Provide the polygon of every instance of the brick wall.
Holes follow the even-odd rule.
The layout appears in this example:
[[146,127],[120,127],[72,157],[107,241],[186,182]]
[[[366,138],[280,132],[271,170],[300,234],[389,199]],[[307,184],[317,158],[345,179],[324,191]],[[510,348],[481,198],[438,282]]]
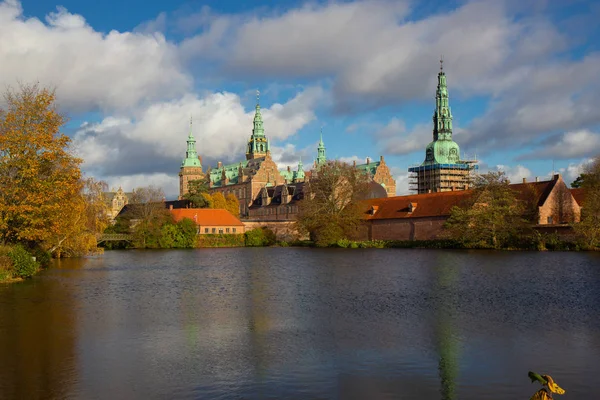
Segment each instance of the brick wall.
[[252,229],[265,227],[271,230],[276,234],[277,240],[284,240],[288,241],[291,240],[306,239],[308,238],[300,236],[299,234],[294,221],[268,221],[246,220],[241,221],[244,223],[246,231],[248,231]]
[[428,217],[426,218],[387,219],[371,220],[371,233],[370,235],[372,240],[428,240],[436,238],[442,231],[444,223],[448,217]]

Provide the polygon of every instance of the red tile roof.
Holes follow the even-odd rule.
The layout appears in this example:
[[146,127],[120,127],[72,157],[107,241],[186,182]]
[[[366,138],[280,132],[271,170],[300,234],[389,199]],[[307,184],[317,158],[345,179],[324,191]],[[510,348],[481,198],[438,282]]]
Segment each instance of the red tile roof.
[[197,225],[210,226],[243,226],[242,222],[228,211],[224,209],[194,208],[188,209],[175,209],[169,210],[173,216],[176,222],[177,222],[185,218],[189,218],[195,221]]
[[[374,215],[370,215],[367,211],[365,215],[365,219],[383,219],[410,218],[444,216],[450,215],[450,211],[453,206],[459,206],[467,202],[474,192],[469,190],[467,191],[455,191],[420,194],[373,199],[364,201],[367,210],[374,208],[376,209]],[[408,211],[411,203],[413,204],[413,212]]]
[[[471,190],[465,190],[463,191],[454,191],[420,194],[374,199],[363,201],[365,212],[364,219],[385,219],[431,217],[449,216],[453,206],[465,206],[475,191]],[[532,200],[536,201],[538,206],[542,206],[557,182],[556,180],[551,180],[547,181],[514,184],[510,184],[510,188],[514,190],[518,199],[525,201]],[[410,213],[410,204],[412,203],[413,211]],[[372,214],[373,208],[375,208],[374,214]]]
[[570,189],[570,191],[572,195],[576,201],[579,206],[582,206],[584,201],[585,193],[584,194],[584,189],[580,188],[572,188],[574,189]]

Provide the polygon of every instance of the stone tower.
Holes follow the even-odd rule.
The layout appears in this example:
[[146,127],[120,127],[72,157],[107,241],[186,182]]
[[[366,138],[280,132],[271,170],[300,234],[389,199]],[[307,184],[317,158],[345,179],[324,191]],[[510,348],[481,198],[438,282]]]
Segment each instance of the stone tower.
[[471,171],[477,168],[476,161],[460,160],[460,147],[452,138],[452,115],[449,103],[449,98],[445,72],[443,70],[443,60],[440,60],[440,71],[438,75],[438,83],[436,91],[436,105],[433,116],[433,141],[426,146],[425,160],[421,165],[409,168],[411,189],[421,193],[457,190],[465,190],[469,188]]
[[317,150],[316,166],[318,167],[326,163],[327,159],[326,158],[326,149],[323,141],[322,132],[322,128],[321,130],[320,139]]
[[202,170],[201,158],[198,155],[196,151],[196,142],[192,130],[192,120],[190,117],[190,131],[187,140],[186,158],[182,162],[179,174],[180,189],[179,200],[188,192],[188,182],[190,181],[204,178]]
[[270,153],[270,146],[269,141],[265,135],[259,101],[259,91],[257,91],[257,101],[255,114],[253,122],[253,127],[252,134],[247,144],[246,159],[248,160],[265,157]]

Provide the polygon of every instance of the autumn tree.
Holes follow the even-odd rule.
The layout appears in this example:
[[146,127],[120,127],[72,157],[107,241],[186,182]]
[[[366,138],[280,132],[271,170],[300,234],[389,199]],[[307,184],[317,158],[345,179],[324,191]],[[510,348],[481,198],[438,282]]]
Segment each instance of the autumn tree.
[[82,161],[73,155],[70,146],[70,139],[59,131],[67,119],[57,111],[55,91],[35,85],[20,85],[18,90],[10,89],[4,93],[6,108],[0,110],[0,240],[6,243],[22,242],[47,249],[56,249],[73,228],[85,224],[85,218],[78,218],[77,214],[86,210],[81,194],[83,183],[79,166]]
[[585,178],[581,186],[584,192],[584,197],[581,212],[581,222],[575,226],[575,230],[584,248],[600,248],[600,155],[594,161],[585,168]]
[[305,189],[304,199],[299,203],[299,209],[297,223],[299,231],[308,233],[318,246],[325,246],[330,245],[344,238],[352,237],[362,222],[362,216],[359,201],[364,198],[368,188],[368,178],[365,173],[355,167],[339,161],[330,161],[319,168],[317,175],[309,183]]
[[514,191],[509,186],[510,182],[503,171],[496,172],[492,171],[476,177],[473,194],[463,207],[453,207],[449,218],[445,224],[446,236],[462,242],[466,247],[474,247],[501,248],[506,246],[520,234],[527,226],[527,222],[523,216],[526,210],[524,202],[517,199]]
[[227,202],[225,198],[222,193],[218,192],[212,195],[213,204],[211,208],[220,209],[227,209]]
[[239,217],[240,211],[240,205],[238,200],[236,196],[231,193],[230,193],[225,197],[226,203],[226,209],[233,215],[237,217]]
[[205,208],[209,207],[209,203],[205,195],[208,194],[208,185],[205,179],[199,179],[195,180],[188,181],[188,193],[184,194],[183,198],[191,201],[193,208]]

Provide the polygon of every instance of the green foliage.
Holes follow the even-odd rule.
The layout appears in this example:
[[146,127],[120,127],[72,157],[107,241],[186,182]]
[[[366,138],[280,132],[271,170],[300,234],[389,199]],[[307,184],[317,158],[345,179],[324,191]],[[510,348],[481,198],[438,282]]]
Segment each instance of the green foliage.
[[52,259],[51,255],[49,252],[38,246],[34,246],[33,248],[27,250],[31,253],[31,255],[35,257],[41,268],[46,268],[49,266]]
[[208,198],[203,194],[208,194],[208,185],[205,179],[199,179],[197,180],[193,180],[188,182],[188,192],[182,197],[185,199],[190,200],[194,208],[209,208],[210,204]]
[[14,247],[8,254],[8,257],[12,260],[14,272],[16,276],[23,278],[27,278],[32,276],[37,272],[39,268],[39,264],[35,261],[34,261],[33,257],[23,246],[19,244]]
[[585,249],[596,249],[600,248],[600,155],[591,164],[586,167],[585,178],[581,186],[584,191],[584,196],[583,205],[581,213],[581,222],[574,227],[577,235],[580,246]]
[[524,217],[527,208],[523,201],[517,199],[514,192],[510,189],[508,180],[503,172],[492,172],[479,176],[476,182],[474,194],[470,202],[463,207],[452,207],[450,216],[444,225],[446,238],[457,240],[466,248],[492,248],[496,249],[508,247],[508,245],[527,233],[527,222]]
[[245,233],[245,245],[249,247],[255,247],[270,246],[276,243],[276,237],[274,233],[269,229],[265,227],[250,230]]
[[571,183],[571,187],[574,188],[581,188],[585,182],[586,174],[582,173]]
[[243,247],[245,244],[245,240],[244,235],[238,234],[204,234],[198,236],[198,247]]

